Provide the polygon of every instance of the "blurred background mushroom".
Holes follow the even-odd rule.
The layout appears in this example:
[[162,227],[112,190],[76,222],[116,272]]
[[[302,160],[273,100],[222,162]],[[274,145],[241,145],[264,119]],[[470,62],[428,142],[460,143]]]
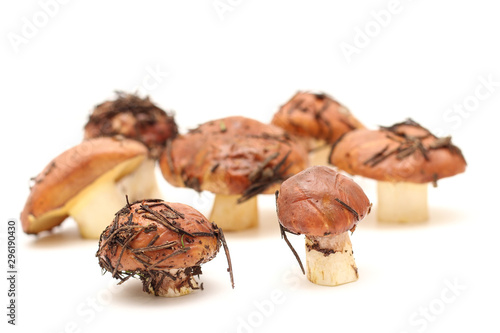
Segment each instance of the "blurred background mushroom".
[[63,222],[70,215],[77,223],[82,237],[97,239],[119,208],[124,206],[127,194],[132,201],[155,194],[156,182],[152,174],[139,167],[147,157],[149,150],[141,143],[134,140],[103,137],[86,140],[64,152],[50,162],[38,176],[33,179],[33,184],[21,215],[21,220],[24,231],[29,234],[37,234],[42,231],[49,230]]
[[437,181],[442,178],[449,177],[464,172],[466,167],[466,161],[460,149],[451,143],[451,137],[438,138],[411,118],[403,122],[397,123],[389,127],[381,127],[377,130],[360,129],[346,134],[333,146],[330,162],[337,167],[353,175],[359,175],[377,180],[378,192],[377,217],[379,221],[394,222],[419,222],[428,220],[427,190],[429,182],[437,187]]
[[178,133],[178,128],[173,113],[167,113],[152,102],[149,97],[142,98],[137,95],[118,91],[116,100],[106,101],[96,106],[90,115],[88,121],[84,127],[84,135],[85,139],[105,136],[111,136],[121,135],[125,137],[139,141],[148,147],[150,155],[153,159],[157,159],[160,155],[168,139],[174,138]]
[[201,265],[213,259],[223,245],[229,265],[228,270],[233,288],[234,284],[229,253],[222,230],[213,223],[209,222],[202,214],[190,206],[178,203],[170,203],[160,200],[143,200],[127,205],[117,212],[114,218],[101,235],[99,242],[99,248],[96,254],[102,269],[111,273],[112,277],[120,280],[120,284],[132,277],[138,277],[142,282],[144,291],[157,296],[172,297],[186,295],[197,289],[204,288],[193,277],[202,274]]
[[362,189],[351,179],[326,166],[313,166],[291,177],[282,183],[279,192],[276,192],[276,201],[277,213],[282,236],[293,251],[303,271],[304,271],[300,259],[288,240],[285,233],[305,234],[307,272],[307,276],[310,281],[318,285],[334,286],[358,280],[358,270],[355,263],[348,231],[354,232],[357,224],[362,219],[370,212],[371,204]]
[[275,113],[271,123],[282,128],[287,132],[300,138],[306,146],[310,154],[310,165],[327,165],[330,146],[339,139],[342,135],[351,130],[365,127],[351,113],[348,109],[330,96],[324,93],[316,93],[299,91]]
[[210,218],[215,221],[225,230],[240,230],[256,226],[258,222],[257,195],[263,193],[274,193],[282,181],[307,167],[307,154],[304,148],[278,127],[265,124],[249,118],[234,116],[207,122],[169,142],[160,159],[160,165],[164,178],[174,186],[191,188],[197,191],[207,190],[216,194]]
[[[121,136],[141,142],[148,148],[149,152],[148,156],[139,167],[144,175],[149,174],[154,175],[157,161],[166,144],[167,140],[170,140],[176,137],[178,133],[178,128],[172,112],[168,113],[163,110],[151,101],[149,97],[142,98],[135,94],[131,94],[118,91],[115,100],[106,101],[96,106],[90,115],[88,121],[84,127],[84,138],[87,139],[91,138]],[[155,180],[151,185],[155,185],[149,192],[150,196],[141,198],[162,198],[163,196]]]

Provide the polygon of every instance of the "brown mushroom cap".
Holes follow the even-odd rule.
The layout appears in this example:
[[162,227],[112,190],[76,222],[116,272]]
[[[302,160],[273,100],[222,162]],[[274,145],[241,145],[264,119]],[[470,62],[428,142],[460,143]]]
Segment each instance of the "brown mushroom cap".
[[85,139],[106,136],[122,135],[127,138],[138,140],[144,144],[150,149],[152,157],[157,158],[161,152],[167,140],[175,137],[178,133],[178,129],[174,119],[173,115],[168,114],[150,101],[149,96],[143,99],[136,95],[118,92],[116,100],[105,102],[96,106],[85,127]]
[[287,231],[297,234],[304,234],[310,236],[319,236],[338,235],[355,228],[357,222],[361,220],[369,213],[371,205],[363,190],[351,179],[326,166],[313,166],[291,177],[282,183],[276,203],[279,222]]
[[333,148],[330,158],[330,163],[347,172],[354,175],[360,175],[382,181],[424,183],[435,182],[439,179],[452,176],[465,171],[466,162],[459,148],[451,144],[451,137],[439,138],[413,120],[410,119],[404,122],[398,123],[390,127],[382,127],[378,130],[372,130],[364,129],[353,131],[342,137]]
[[286,135],[282,129],[248,118],[236,116],[211,121],[201,125],[187,134],[180,136],[168,143],[166,148],[160,159],[160,165],[163,175],[172,185],[182,187],[190,187],[198,191],[205,190],[219,194],[232,195],[242,194],[249,197],[258,193],[273,193],[278,187],[277,183],[306,168],[307,154],[304,148]]
[[357,128],[364,128],[364,126],[351,114],[349,110],[331,97],[323,93],[297,92],[288,102],[281,107],[274,116],[271,123],[284,129],[289,133],[303,137],[313,138],[326,141],[328,143],[333,143],[339,139],[343,134]]
[[[213,259],[220,248],[220,240],[217,226],[209,221],[199,212],[190,206],[179,203],[170,203],[159,200],[145,200],[126,206],[117,213],[114,220],[102,233],[97,254],[101,267],[111,272],[120,272],[127,271],[136,272],[175,269],[198,266]],[[123,247],[126,242],[127,246]]]
[[27,201],[21,215],[21,222],[25,233],[37,233],[45,230],[49,230],[58,225],[68,217],[68,205],[72,205],[72,200],[86,188],[102,176],[107,174],[117,180],[134,170],[148,154],[147,148],[142,144],[136,141],[127,139],[119,140],[108,137],[104,137],[84,141],[78,145],[69,149],[51,161],[38,176],[34,178],[34,184],[31,188]]

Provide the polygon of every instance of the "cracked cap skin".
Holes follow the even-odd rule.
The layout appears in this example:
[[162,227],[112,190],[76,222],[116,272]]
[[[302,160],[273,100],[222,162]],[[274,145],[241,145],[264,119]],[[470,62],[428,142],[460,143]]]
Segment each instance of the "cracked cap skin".
[[326,166],[313,166],[291,177],[282,183],[277,199],[277,211],[280,224],[288,231],[295,234],[304,234],[308,236],[318,236],[339,235],[349,230],[353,231],[357,224],[361,220],[369,213],[371,205],[362,188],[351,179]]
[[239,116],[234,116],[207,122],[168,143],[160,159],[160,165],[164,178],[174,186],[183,187],[190,187],[198,191],[205,190],[218,194],[233,195],[243,194],[254,186],[263,184],[256,192],[263,193],[273,193],[279,187],[279,183],[283,180],[307,167],[307,153],[303,147],[285,133],[282,129],[272,125],[264,124],[256,120]]

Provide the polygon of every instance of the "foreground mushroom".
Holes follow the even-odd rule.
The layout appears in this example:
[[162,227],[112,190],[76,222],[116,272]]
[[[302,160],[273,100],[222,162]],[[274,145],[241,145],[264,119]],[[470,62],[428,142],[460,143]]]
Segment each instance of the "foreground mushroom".
[[274,192],[282,181],[305,168],[307,164],[307,155],[303,147],[288,137],[282,129],[247,118],[235,116],[211,121],[204,124],[184,135],[179,136],[168,144],[160,159],[160,166],[164,177],[174,186],[193,188],[197,191],[207,190],[216,194],[210,220],[214,220],[225,230],[240,230],[258,225],[257,194]]
[[96,255],[103,270],[110,272],[113,277],[121,280],[120,284],[131,277],[136,276],[142,281],[144,291],[157,296],[171,297],[185,295],[201,287],[193,276],[202,274],[200,265],[213,259],[218,252],[221,244],[223,245],[227,256],[231,281],[234,288],[230,258],[222,229],[211,223],[200,213],[192,207],[178,203],[170,203],[160,200],[144,200],[127,205],[117,212],[112,222],[101,235],[99,242],[99,248]]
[[313,166],[291,177],[282,183],[280,190],[276,194],[277,213],[282,236],[293,251],[303,271],[302,265],[298,256],[286,237],[285,232],[305,235],[307,271],[307,276],[310,281],[318,285],[334,286],[358,280],[358,270],[354,260],[351,242],[348,233],[355,230],[357,223],[369,213],[371,204],[361,188],[351,179],[326,166]]
[[69,149],[51,161],[38,176],[34,178],[34,184],[31,188],[27,201],[21,215],[21,220],[24,231],[29,234],[36,234],[42,231],[49,230],[63,222],[70,215],[77,222],[81,235],[85,238],[97,239],[114,215],[114,213],[124,205],[126,194],[132,201],[155,194],[156,182],[153,175],[140,168],[148,153],[147,148],[142,144],[133,140],[102,137],[84,141],[80,144]]
[[303,140],[310,151],[311,165],[326,165],[328,161],[330,146],[344,134],[354,129],[361,128],[365,128],[351,113],[347,108],[329,96],[323,93],[302,92],[298,92],[275,113],[271,123],[282,128],[289,133],[297,136]]
[[459,148],[453,145],[450,137],[439,138],[413,120],[409,119],[403,122],[395,124],[389,127],[382,127],[378,130],[363,129],[354,131],[347,134],[333,147],[330,162],[339,168],[353,175],[359,175],[377,180],[378,188],[378,220],[388,222],[420,222],[428,220],[427,191],[429,182],[436,186],[439,179],[464,172],[466,167],[466,161]]

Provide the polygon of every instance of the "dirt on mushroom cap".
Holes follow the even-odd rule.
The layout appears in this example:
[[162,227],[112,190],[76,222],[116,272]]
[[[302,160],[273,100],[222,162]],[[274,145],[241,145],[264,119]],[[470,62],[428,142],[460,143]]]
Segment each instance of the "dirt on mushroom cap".
[[288,132],[295,135],[322,140],[332,143],[339,139],[343,134],[357,128],[364,128],[364,125],[352,115],[348,109],[331,97],[323,93],[301,92],[297,92],[294,96],[275,113],[271,123],[284,129]]
[[187,135],[179,136],[168,144],[160,159],[160,164],[164,177],[175,186],[184,186],[193,188],[198,191],[205,190],[224,195],[242,194],[247,198],[259,193],[273,193],[280,182],[305,168],[307,164],[307,154],[304,148],[292,139],[281,128],[264,124],[252,119],[241,117],[229,117],[208,122],[191,131]]
[[150,101],[149,97],[143,98],[133,94],[128,94],[121,92],[117,92],[117,99],[112,101],[107,101],[96,106],[85,127],[85,138],[92,138],[96,137],[122,135],[125,137],[140,141],[150,149],[150,153],[153,158],[158,158],[167,140],[175,137],[178,133],[178,129],[173,115],[166,112]]
[[212,259],[217,254],[220,245],[217,227],[206,219],[203,215],[193,208],[183,204],[173,203],[167,203],[160,200],[149,200],[134,203],[125,207],[117,213],[114,220],[106,229],[101,236],[98,255],[101,266],[115,275],[123,271],[137,271],[160,270],[198,266]]
[[350,132],[343,136],[334,146],[330,158],[330,163],[347,172],[354,175],[360,175],[382,181],[402,181],[418,183],[435,182],[439,179],[452,176],[465,171],[466,161],[459,148],[451,144],[451,137],[439,138],[413,120],[409,120],[387,127],[382,127],[378,130],[361,129]]

